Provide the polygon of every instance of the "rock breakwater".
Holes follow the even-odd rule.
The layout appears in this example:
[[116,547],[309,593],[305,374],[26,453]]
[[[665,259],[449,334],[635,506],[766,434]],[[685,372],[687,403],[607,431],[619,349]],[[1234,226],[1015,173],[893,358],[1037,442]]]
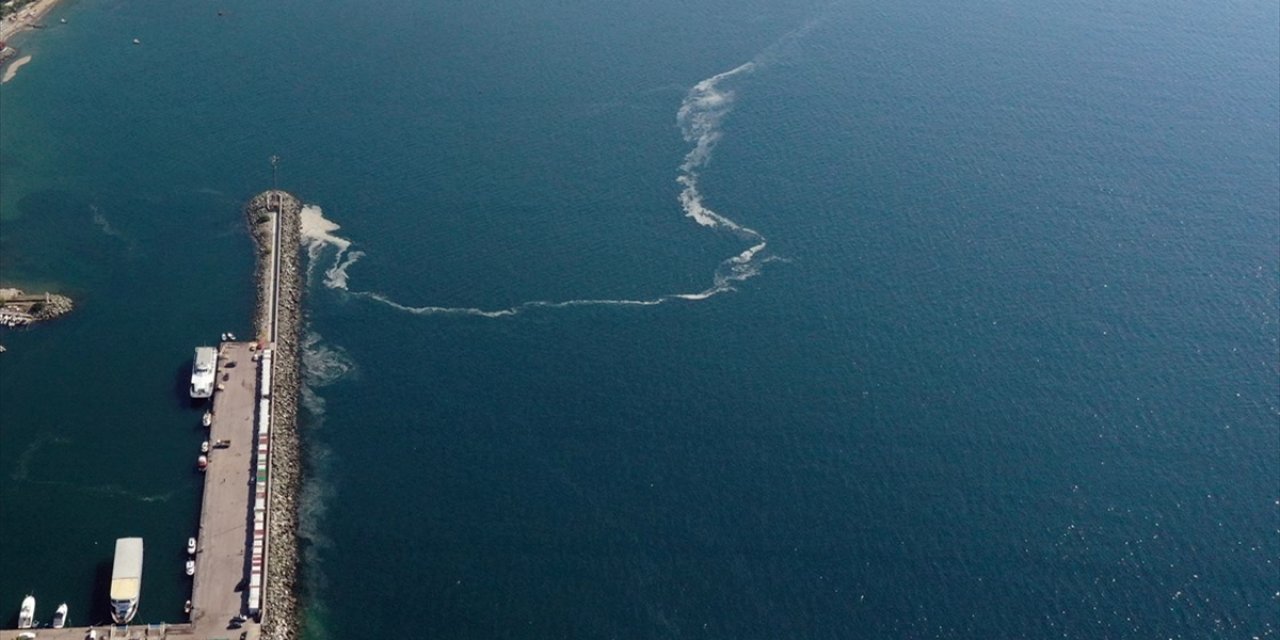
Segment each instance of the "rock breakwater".
[[28,294],[16,288],[0,289],[0,326],[11,327],[23,327],[37,322],[50,320],[69,313],[74,306],[72,300],[65,296],[50,293]]
[[[273,361],[272,420],[270,451],[266,570],[262,609],[262,638],[270,640],[291,640],[300,636],[299,609],[296,592],[298,555],[297,546],[298,514],[297,502],[301,486],[301,459],[297,426],[297,412],[300,387],[300,362],[299,337],[302,318],[302,288],[300,254],[300,201],[286,192],[275,190],[256,195],[246,206],[246,216],[257,251],[256,277],[257,285],[256,325],[260,343],[271,343],[273,298],[276,312]],[[275,219],[277,212],[280,217],[278,226]]]

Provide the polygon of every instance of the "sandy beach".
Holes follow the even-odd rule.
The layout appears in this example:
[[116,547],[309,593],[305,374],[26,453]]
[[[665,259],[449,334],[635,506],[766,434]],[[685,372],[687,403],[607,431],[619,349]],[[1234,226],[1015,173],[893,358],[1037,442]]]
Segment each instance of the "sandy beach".
[[38,24],[45,14],[57,4],[58,0],[38,0],[0,22],[0,41],[6,41],[21,31],[29,28],[33,24]]
[[0,84],[6,83],[15,77],[19,68],[31,61],[32,57],[33,56],[27,55],[12,61],[5,69],[2,77],[0,77]]

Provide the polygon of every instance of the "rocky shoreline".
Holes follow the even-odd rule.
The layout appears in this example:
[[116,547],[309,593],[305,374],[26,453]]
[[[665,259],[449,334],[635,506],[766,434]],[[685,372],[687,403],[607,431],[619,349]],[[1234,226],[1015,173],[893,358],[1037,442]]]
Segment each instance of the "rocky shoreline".
[[299,637],[300,629],[297,597],[298,525],[297,501],[301,487],[301,460],[297,427],[297,412],[300,387],[300,364],[299,339],[302,316],[302,291],[300,253],[300,200],[283,191],[268,191],[253,197],[244,211],[256,246],[256,279],[257,285],[256,326],[260,341],[265,342],[270,337],[269,280],[272,262],[273,231],[271,219],[275,197],[281,199],[281,254],[278,331],[273,358],[273,418],[269,475],[268,532],[262,637],[269,640],[289,640]]
[[70,298],[53,293],[27,294],[17,288],[0,288],[0,326],[12,328],[28,326],[40,322],[54,319],[70,312],[75,306]]

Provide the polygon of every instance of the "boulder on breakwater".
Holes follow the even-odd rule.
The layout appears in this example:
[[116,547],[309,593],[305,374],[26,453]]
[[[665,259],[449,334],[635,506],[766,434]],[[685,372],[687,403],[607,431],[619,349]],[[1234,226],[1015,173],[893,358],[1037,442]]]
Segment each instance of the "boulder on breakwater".
[[26,326],[37,322],[51,320],[66,314],[72,310],[74,305],[71,299],[65,296],[51,293],[27,294],[17,288],[0,288],[0,326],[13,327]]

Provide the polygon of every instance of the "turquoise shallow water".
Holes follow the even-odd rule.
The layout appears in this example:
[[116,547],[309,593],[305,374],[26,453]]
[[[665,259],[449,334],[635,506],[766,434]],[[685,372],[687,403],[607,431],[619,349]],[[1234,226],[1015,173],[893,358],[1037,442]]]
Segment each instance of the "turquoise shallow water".
[[[0,608],[33,589],[49,611],[58,600],[106,618],[101,571],[115,536],[141,534],[149,541],[142,618],[180,618],[182,544],[196,517],[199,478],[189,471],[200,430],[176,389],[193,345],[249,325],[252,259],[238,206],[269,183],[268,155],[282,155],[281,184],[322,209],[351,247],[321,246],[310,277],[303,579],[310,637],[1046,638],[1274,637],[1280,500],[1276,309],[1280,306],[1280,16],[1272,3],[1022,6],[991,2],[944,8],[921,3],[758,2],[469,4],[71,2],[59,10],[70,22],[19,42],[36,56],[0,96],[0,280],[57,285],[82,302],[76,314],[44,329],[1,334],[0,379]],[[723,261],[755,244],[755,237],[684,218],[677,180],[698,138],[684,139],[676,114],[696,84],[755,61],[693,94],[716,145],[690,167],[705,205],[767,238],[753,276],[706,300],[556,306],[565,301],[646,301],[707,291]],[[326,271],[342,265],[346,291]],[[483,318],[463,310],[519,312]]]

